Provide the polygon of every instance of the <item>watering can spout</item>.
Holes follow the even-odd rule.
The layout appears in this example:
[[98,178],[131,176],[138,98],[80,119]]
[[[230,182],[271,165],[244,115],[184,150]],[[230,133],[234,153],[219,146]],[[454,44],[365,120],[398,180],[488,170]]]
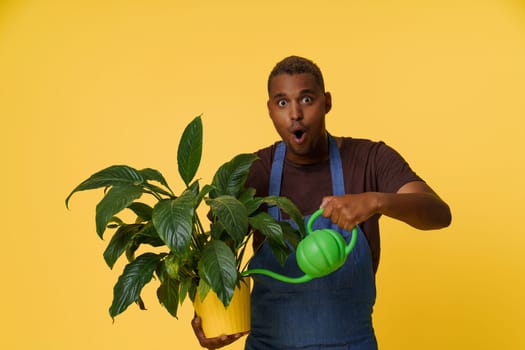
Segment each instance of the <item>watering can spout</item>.
[[265,269],[251,269],[242,273],[242,276],[248,276],[254,274],[261,274],[286,283],[290,283],[295,284],[307,282],[313,279],[314,277],[305,274],[305,275],[298,277],[293,277],[285,276],[269,270]]
[[353,228],[350,242],[347,246],[344,239],[338,232],[331,229],[323,229],[312,231],[313,222],[322,214],[323,209],[321,207],[311,216],[307,223],[307,236],[297,245],[296,256],[298,267],[306,274],[299,277],[290,277],[281,275],[269,270],[263,269],[254,269],[248,270],[242,273],[243,277],[253,274],[262,274],[287,283],[303,283],[311,280],[314,278],[325,276],[333,272],[343,265],[346,259],[355,246],[357,239],[357,227]]

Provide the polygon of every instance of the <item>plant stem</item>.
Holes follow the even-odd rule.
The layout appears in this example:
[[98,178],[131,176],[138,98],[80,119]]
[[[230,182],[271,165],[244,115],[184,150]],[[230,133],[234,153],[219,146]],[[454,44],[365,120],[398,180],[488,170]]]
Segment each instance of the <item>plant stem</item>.
[[150,194],[154,196],[158,201],[159,199],[159,201],[163,199],[160,195],[155,192],[144,189],[144,193]]
[[244,271],[247,267],[249,263],[249,260],[241,270],[240,268],[244,255],[247,245],[252,235],[252,231],[250,229],[250,231],[246,236],[242,243],[239,247],[239,251],[237,261],[237,267],[238,271]]
[[205,233],[199,217],[196,213],[194,216],[193,225],[194,227],[192,235],[192,241],[193,245],[197,250],[201,250],[203,247],[201,243],[200,242],[199,236]]
[[199,217],[200,216],[196,215],[196,221],[200,230],[200,233],[204,233],[205,232]]

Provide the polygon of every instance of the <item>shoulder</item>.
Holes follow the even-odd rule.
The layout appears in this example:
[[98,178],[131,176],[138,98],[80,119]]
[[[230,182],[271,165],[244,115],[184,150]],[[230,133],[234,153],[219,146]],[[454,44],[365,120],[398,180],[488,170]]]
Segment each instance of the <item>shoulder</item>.
[[354,158],[355,157],[361,158],[363,157],[368,158],[371,156],[376,156],[382,154],[397,153],[395,150],[382,141],[374,141],[369,139],[359,138],[343,137],[339,137],[340,150],[343,156],[350,155]]
[[259,196],[265,196],[268,188],[268,187],[273,157],[278,142],[275,142],[274,144],[258,150],[254,152],[257,158],[253,163],[250,169],[248,177],[246,183],[246,187],[251,187],[255,188]]
[[255,154],[257,158],[254,162],[252,167],[252,171],[260,171],[264,169],[270,170],[271,168],[272,162],[276,147],[279,142],[275,142],[275,143],[263,148],[256,151]]
[[393,148],[382,141],[374,141],[366,139],[357,139],[346,137],[342,139],[340,151],[343,165],[347,172],[355,178],[360,176],[368,191],[395,192],[403,185],[412,181],[423,181],[411,168],[404,158]]

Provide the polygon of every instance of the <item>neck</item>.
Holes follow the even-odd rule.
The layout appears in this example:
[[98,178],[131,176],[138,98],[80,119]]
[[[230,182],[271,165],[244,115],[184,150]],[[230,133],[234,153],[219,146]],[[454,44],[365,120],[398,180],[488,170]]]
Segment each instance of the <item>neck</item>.
[[329,147],[328,134],[326,131],[323,138],[322,136],[306,153],[302,154],[298,154],[292,151],[287,149],[286,156],[287,160],[297,164],[304,165],[314,164],[322,162],[329,159]]

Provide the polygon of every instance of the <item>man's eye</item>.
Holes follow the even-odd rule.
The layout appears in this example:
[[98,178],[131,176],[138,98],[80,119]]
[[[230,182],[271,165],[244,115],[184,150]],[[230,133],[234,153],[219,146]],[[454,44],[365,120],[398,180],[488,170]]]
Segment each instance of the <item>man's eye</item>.
[[308,103],[307,104],[312,102],[312,98],[308,96],[304,96],[302,99],[303,104],[304,103]]
[[283,107],[285,107],[287,105],[287,101],[285,100],[280,100],[277,102],[278,106]]

